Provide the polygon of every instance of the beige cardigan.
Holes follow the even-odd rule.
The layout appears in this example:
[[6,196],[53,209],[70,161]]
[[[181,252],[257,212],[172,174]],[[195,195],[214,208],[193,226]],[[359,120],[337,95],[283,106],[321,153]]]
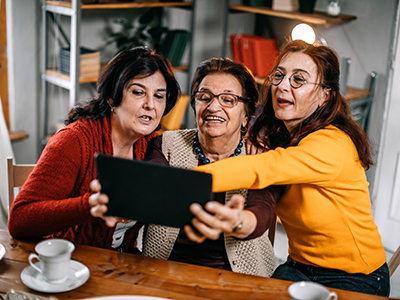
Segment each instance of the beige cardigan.
[[[235,272],[268,277],[272,275],[274,267],[274,251],[266,232],[261,236],[251,240],[241,240],[230,236],[224,235],[227,254],[232,270]],[[192,169],[198,165],[197,155],[193,151],[193,140],[196,130],[194,129],[186,129],[188,130],[168,131],[163,133],[162,148],[163,154],[169,162],[171,166],[188,169]],[[171,253],[180,229],[178,228],[149,224],[144,241],[143,251],[143,255],[163,259],[168,259]],[[245,198],[247,195],[247,190],[244,189],[240,190],[234,190],[226,192],[226,203],[231,198],[233,194],[242,194]],[[243,145],[241,155],[246,155],[246,150]]]

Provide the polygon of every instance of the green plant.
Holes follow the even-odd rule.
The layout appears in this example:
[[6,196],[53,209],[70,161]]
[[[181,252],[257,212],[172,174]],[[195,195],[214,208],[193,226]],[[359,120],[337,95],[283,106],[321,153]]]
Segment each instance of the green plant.
[[136,46],[146,46],[153,49],[159,50],[162,43],[163,34],[169,31],[167,27],[162,26],[161,17],[161,10],[156,9],[152,9],[148,10],[140,16],[134,19],[129,20],[124,18],[112,21],[121,26],[121,30],[110,34],[111,39],[107,41],[107,44],[115,43],[118,52],[124,49]]

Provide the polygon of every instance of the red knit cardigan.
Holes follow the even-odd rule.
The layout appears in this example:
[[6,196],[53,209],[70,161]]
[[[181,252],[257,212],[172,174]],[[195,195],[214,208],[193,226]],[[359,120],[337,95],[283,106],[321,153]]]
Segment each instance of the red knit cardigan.
[[[97,178],[94,160],[94,153],[113,154],[113,147],[111,137],[111,123],[105,116],[102,120],[82,119],[67,126],[56,133],[49,142],[43,151],[34,169],[14,201],[11,208],[8,226],[10,234],[15,238],[32,238],[55,237],[67,239],[75,243],[111,249],[112,238],[115,229],[107,227],[102,219],[91,217],[88,199],[91,194],[89,185],[92,180]],[[136,159],[143,159],[147,148],[148,141],[158,134],[154,132],[149,135],[141,138],[134,144],[134,151]],[[137,228],[133,228],[126,233],[123,249],[128,252],[135,252],[134,244],[137,233]]]

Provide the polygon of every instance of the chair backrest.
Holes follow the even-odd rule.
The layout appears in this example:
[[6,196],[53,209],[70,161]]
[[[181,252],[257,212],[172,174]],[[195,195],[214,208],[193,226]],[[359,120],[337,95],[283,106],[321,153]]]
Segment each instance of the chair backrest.
[[35,166],[35,164],[14,164],[13,159],[12,157],[7,157],[7,165],[8,187],[9,203],[9,207],[10,209],[12,203],[14,200],[14,188],[21,187],[25,182],[29,175],[32,171]]
[[392,275],[395,271],[399,265],[400,263],[400,246],[399,246],[391,258],[388,263],[389,273],[390,276],[392,276]]
[[189,96],[185,95],[182,95],[177,101],[176,105],[173,108],[169,113],[162,118],[161,123],[161,127],[160,134],[164,131],[181,129],[181,126],[183,119],[189,100]]
[[274,213],[272,218],[270,227],[268,232],[268,236],[270,240],[272,246],[274,246],[274,243],[276,231],[278,220],[278,219],[275,213]]

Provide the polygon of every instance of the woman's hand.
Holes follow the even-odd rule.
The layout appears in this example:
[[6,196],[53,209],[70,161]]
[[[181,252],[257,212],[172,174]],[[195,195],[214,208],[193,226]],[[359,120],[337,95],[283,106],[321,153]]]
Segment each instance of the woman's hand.
[[119,222],[126,223],[131,220],[126,220],[111,216],[103,216],[107,211],[107,204],[109,201],[108,195],[100,193],[101,189],[101,183],[97,180],[93,180],[90,184],[91,191],[95,193],[89,197],[90,212],[93,217],[97,217],[105,220],[107,226],[113,227]]
[[269,150],[268,149],[267,147],[260,148],[257,148],[255,145],[250,142],[250,140],[247,140],[247,148],[246,146],[247,154],[250,155],[260,154]]
[[193,203],[190,207],[191,212],[195,215],[192,221],[192,226],[186,225],[184,228],[187,237],[194,242],[201,243],[206,239],[217,240],[222,232],[223,233],[240,238],[244,238],[253,232],[256,226],[256,217],[252,212],[243,210],[245,198],[240,195],[234,195],[226,205],[213,201],[208,202],[205,206],[206,211],[198,203]]

